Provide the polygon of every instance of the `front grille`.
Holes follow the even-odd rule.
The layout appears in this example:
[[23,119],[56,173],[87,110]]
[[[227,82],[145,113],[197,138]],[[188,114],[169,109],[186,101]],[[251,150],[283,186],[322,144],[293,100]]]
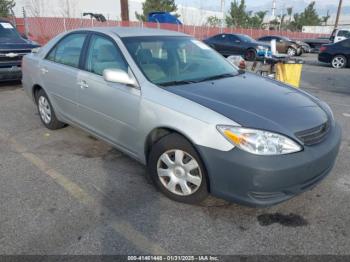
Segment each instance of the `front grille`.
[[[0,63],[4,63],[13,62],[21,61],[24,55],[25,55],[31,52],[31,50],[25,49],[21,50],[0,50]],[[7,55],[12,53],[15,54],[17,54],[18,55],[14,57],[8,56]]]
[[321,142],[326,136],[329,131],[330,127],[330,122],[328,119],[328,121],[319,126],[304,131],[298,132],[295,135],[306,145],[311,146],[309,145],[314,145]]

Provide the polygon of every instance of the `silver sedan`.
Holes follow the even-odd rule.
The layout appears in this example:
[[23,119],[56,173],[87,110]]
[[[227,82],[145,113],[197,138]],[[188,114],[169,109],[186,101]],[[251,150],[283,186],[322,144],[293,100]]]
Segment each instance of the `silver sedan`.
[[306,93],[272,80],[240,71],[204,43],[178,32],[133,28],[95,28],[71,31],[58,36],[36,53],[26,56],[23,61],[23,85],[28,94],[36,103],[43,124],[50,129],[61,129],[67,124],[81,128],[114,146],[147,166],[155,185],[166,195],[172,199],[188,203],[197,203],[205,199],[209,193],[228,200],[255,206],[265,206],[282,202],[314,186],[328,174],[332,168],[338,152],[341,132],[328,105]]

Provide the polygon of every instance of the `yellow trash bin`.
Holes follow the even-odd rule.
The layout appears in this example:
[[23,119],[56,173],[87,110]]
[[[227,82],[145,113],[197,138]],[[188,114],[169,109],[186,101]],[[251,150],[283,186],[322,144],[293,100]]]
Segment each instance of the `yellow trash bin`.
[[298,88],[300,87],[300,83],[303,64],[303,61],[290,60],[290,61],[283,62],[277,63],[275,67],[276,73],[276,80],[280,81]]

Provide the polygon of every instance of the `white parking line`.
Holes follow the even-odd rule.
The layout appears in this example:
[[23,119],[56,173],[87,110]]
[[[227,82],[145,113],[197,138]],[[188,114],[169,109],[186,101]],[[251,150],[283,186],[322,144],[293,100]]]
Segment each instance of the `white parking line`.
[[345,117],[349,117],[350,119],[350,114],[348,113],[343,113],[344,118]]
[[167,255],[169,253],[156,243],[155,243],[133,227],[130,223],[114,215],[112,211],[96,200],[75,183],[51,167],[36,155],[28,151],[26,147],[4,132],[0,129],[0,140],[7,141],[14,150],[15,151],[20,154],[28,161],[35,166],[41,171],[52,179],[66,191],[92,212],[98,214],[103,212],[112,218],[111,226],[117,233],[129,241],[139,249],[153,254]]

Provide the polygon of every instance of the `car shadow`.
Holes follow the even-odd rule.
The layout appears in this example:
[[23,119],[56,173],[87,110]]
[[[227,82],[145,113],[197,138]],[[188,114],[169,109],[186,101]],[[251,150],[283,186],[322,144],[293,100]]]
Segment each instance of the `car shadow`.
[[21,88],[21,81],[3,81],[5,82],[0,82],[0,92],[4,91],[8,91],[15,90]]

